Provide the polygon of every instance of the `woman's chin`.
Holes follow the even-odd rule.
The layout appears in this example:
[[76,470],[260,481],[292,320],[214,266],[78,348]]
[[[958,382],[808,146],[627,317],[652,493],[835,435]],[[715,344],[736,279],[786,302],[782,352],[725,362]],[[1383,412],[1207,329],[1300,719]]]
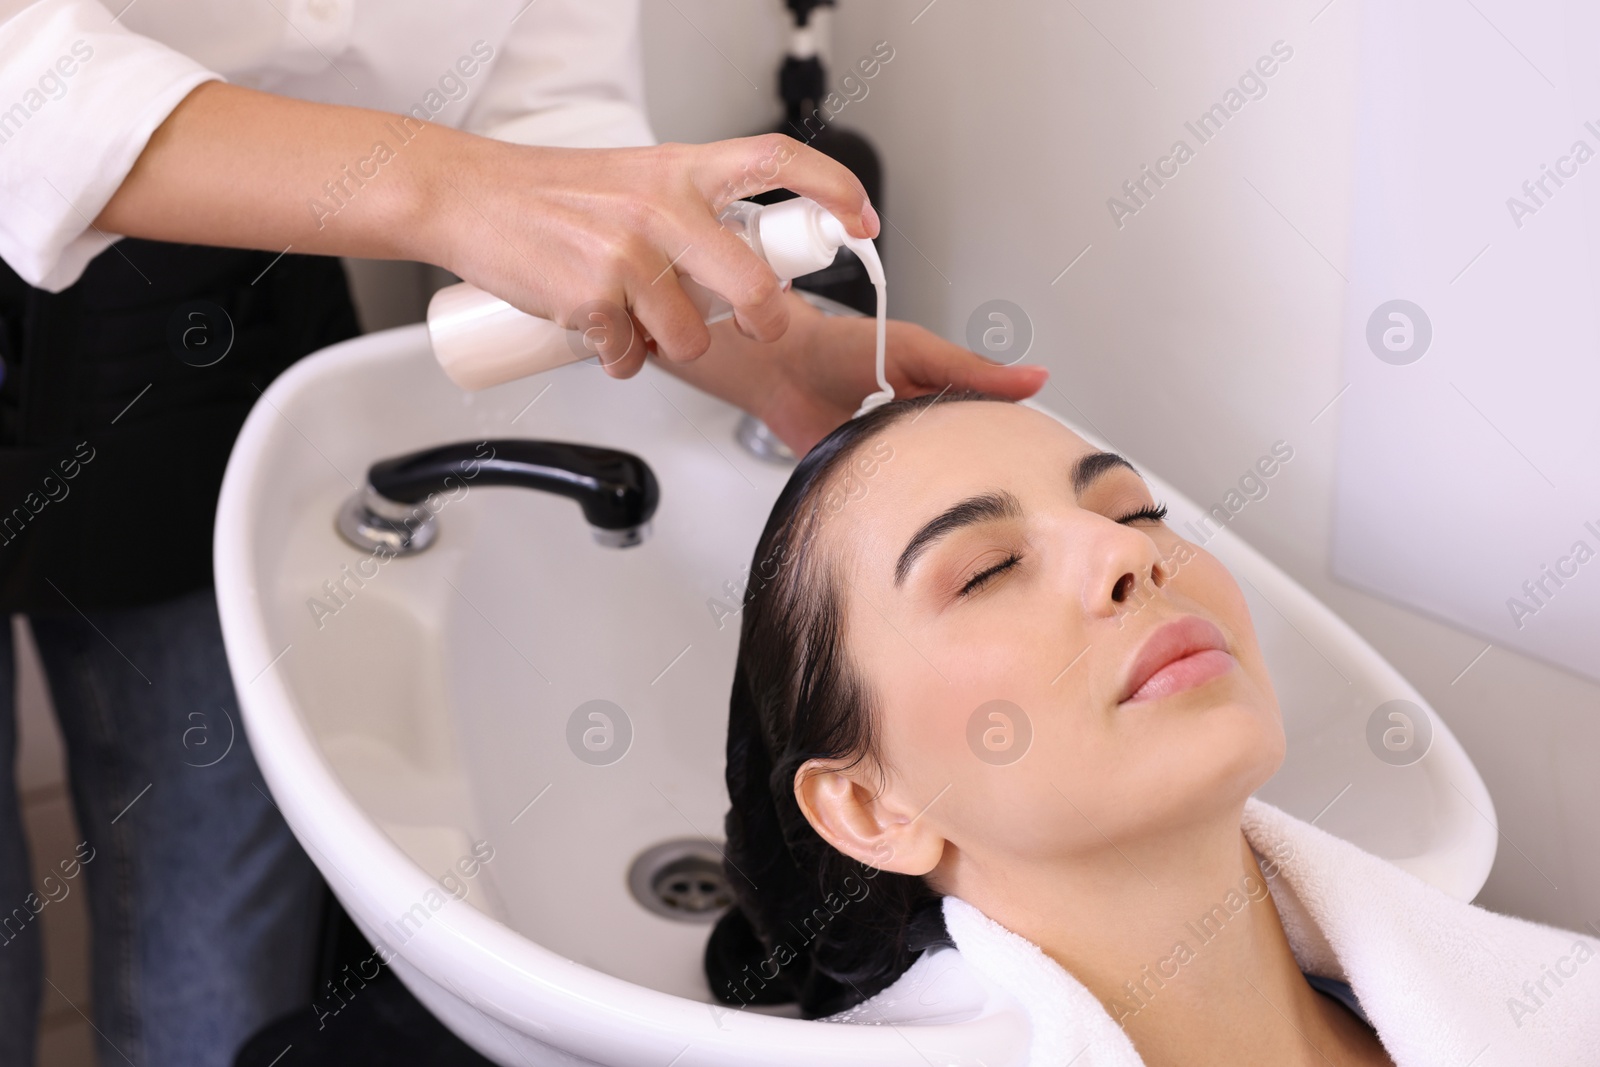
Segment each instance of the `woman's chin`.
[[1164,774],[1180,775],[1185,768],[1199,773],[1201,790],[1214,788],[1219,794],[1239,790],[1247,797],[1275,774],[1286,755],[1286,739],[1278,706],[1248,685],[1237,687],[1218,684],[1201,687],[1162,700],[1124,706],[1128,725],[1137,727],[1136,743],[1144,750],[1142,761],[1148,763],[1154,754]]
[[1274,702],[1263,703],[1254,699],[1237,699],[1217,702],[1208,716],[1217,729],[1209,750],[1216,756],[1219,774],[1244,796],[1252,794],[1269,780],[1281,766],[1286,755],[1286,739],[1279,710]]

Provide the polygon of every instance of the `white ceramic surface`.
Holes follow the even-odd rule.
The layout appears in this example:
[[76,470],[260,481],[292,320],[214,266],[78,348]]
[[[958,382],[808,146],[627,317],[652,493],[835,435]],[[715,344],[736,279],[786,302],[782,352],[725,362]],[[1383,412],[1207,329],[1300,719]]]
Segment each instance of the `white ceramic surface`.
[[[431,357],[423,325],[361,337],[305,359],[277,380],[252,412],[231,456],[215,529],[216,582],[225,638],[250,740],[276,802],[346,908],[419,998],[465,1039],[500,1064],[745,1065],[749,1063],[899,1065],[1020,1062],[1027,1038],[1012,1007],[949,996],[958,1016],[927,1026],[843,1026],[712,1006],[699,959],[709,928],[650,915],[629,897],[624,880],[633,856],[663,839],[721,835],[726,704],[737,638],[736,618],[719,628],[710,601],[733,604],[756,537],[788,470],[750,457],[733,441],[738,412],[652,369],[619,383],[585,363],[467,395],[450,383]],[[1367,749],[1367,718],[1385,700],[1422,698],[1345,624],[1226,529],[1206,545],[1241,577],[1284,711],[1290,755],[1262,796],[1468,900],[1482,887],[1496,851],[1495,811],[1479,777],[1444,724],[1433,716],[1433,748],[1415,765],[1391,767]],[[600,548],[570,500],[516,489],[473,489],[442,507],[439,542],[423,555],[376,565],[336,535],[333,516],[373,461],[438,443],[517,435],[617,446],[647,458],[663,491],[652,538],[634,550]],[[567,748],[567,718],[588,699],[610,699],[626,711],[634,734],[627,756],[608,766],[588,766]],[[1179,527],[1200,510],[1140,466]],[[461,875],[476,843],[494,858]],[[329,598],[324,583],[344,584],[343,604]],[[465,899],[440,891],[450,871]]]

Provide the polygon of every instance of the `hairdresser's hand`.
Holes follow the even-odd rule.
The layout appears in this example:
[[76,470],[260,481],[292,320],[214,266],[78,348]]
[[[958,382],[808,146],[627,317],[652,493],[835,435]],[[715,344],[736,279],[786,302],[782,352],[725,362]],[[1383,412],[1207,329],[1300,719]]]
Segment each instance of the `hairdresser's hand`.
[[[826,434],[852,416],[868,393],[875,391],[875,319],[825,315],[794,292],[788,295],[790,327],[777,343],[760,343],[746,338],[723,322],[711,327],[714,342],[708,352],[694,363],[661,363],[669,372],[755,415],[799,455],[807,451]],[[886,374],[898,397],[970,389],[1010,399],[1024,399],[1043,387],[1049,372],[1040,365],[1001,366],[916,325],[892,319],[887,325]]]
[[[194,89],[162,122],[95,223],[108,232],[157,240],[371,258],[418,260],[440,265],[527,312],[575,326],[580,308],[600,301],[629,310],[668,360],[693,359],[710,344],[707,328],[678,284],[678,273],[688,273],[735,304],[738,329],[769,342],[784,334],[789,306],[771,269],[716,219],[727,203],[775,188],[785,187],[820,202],[856,237],[876,237],[880,225],[861,184],[845,166],[788,137],[773,134],[701,145],[670,144],[629,149],[567,149],[518,145],[372,110],[307,102],[213,80]],[[613,376],[626,376],[643,363],[643,345],[631,355],[600,349]]]
[[[859,180],[845,166],[788,137],[774,134],[702,145],[670,144],[634,149],[585,150],[532,147],[475,139],[463,162],[438,173],[436,233],[445,235],[444,266],[523,310],[573,326],[582,326],[578,310],[598,303],[626,309],[651,338],[653,352],[673,362],[697,359],[711,344],[707,326],[678,283],[679,274],[690,275],[734,304],[737,330],[759,341],[776,341],[788,326],[789,304],[773,271],[716,218],[730,202],[781,186],[816,200],[838,217],[853,236],[876,236],[880,225]],[[644,363],[644,345],[624,331],[598,331],[617,345],[615,352],[600,344],[601,363],[613,377],[628,377]]]

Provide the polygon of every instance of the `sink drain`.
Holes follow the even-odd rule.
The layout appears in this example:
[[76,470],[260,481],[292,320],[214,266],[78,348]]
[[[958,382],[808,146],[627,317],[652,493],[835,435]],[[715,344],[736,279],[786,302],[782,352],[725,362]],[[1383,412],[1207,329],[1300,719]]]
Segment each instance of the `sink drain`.
[[661,843],[640,854],[629,868],[628,881],[631,893],[642,906],[653,913],[684,922],[711,922],[733,901],[732,894],[724,875],[721,855],[715,847],[702,839],[680,839]]

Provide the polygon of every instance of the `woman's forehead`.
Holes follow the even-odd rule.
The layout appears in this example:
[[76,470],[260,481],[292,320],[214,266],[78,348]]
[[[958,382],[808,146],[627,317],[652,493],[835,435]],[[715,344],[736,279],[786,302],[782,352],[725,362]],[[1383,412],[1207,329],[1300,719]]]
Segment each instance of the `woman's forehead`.
[[900,420],[858,447],[850,462],[838,470],[818,504],[838,547],[861,546],[880,537],[899,537],[942,508],[973,493],[1005,489],[1014,491],[1034,479],[1049,479],[1070,487],[1067,473],[1075,459],[1096,449],[1051,416],[1016,404],[987,401],[960,401],[928,407],[913,417]]
[[929,490],[944,481],[959,482],[999,474],[1064,466],[1094,448],[1066,426],[1046,414],[1018,404],[990,401],[966,401],[935,405],[887,427],[876,439],[894,454],[890,466],[900,464],[897,486],[908,493]]

